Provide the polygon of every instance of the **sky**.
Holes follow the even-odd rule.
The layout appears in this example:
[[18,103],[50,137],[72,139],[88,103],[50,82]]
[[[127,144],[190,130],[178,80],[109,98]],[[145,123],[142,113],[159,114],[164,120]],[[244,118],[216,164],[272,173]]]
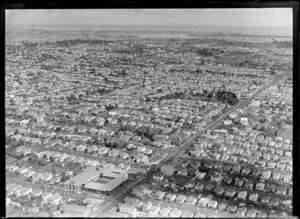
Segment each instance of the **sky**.
[[5,10],[5,17],[6,27],[21,26],[34,26],[38,27],[42,26],[67,27],[72,25],[83,26],[103,25],[107,26],[112,25],[141,25],[145,26],[149,25],[172,26],[196,25],[200,27],[202,26],[249,27],[292,27],[292,8],[266,8],[262,9],[248,8],[243,9],[53,9],[41,10],[39,9]]

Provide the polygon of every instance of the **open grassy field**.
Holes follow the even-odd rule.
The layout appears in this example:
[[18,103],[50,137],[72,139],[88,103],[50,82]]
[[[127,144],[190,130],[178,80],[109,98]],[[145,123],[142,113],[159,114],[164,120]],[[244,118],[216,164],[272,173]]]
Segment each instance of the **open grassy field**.
[[292,139],[293,137],[293,127],[289,125],[290,126],[286,126],[285,129],[284,129],[280,132],[278,136],[280,136],[284,139]]

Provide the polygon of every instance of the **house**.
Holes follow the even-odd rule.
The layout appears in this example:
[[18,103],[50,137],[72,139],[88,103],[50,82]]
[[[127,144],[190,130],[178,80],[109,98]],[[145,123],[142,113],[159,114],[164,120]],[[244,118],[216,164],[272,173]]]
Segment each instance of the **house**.
[[152,154],[152,149],[150,148],[146,148],[144,151],[145,154],[148,155]]
[[145,195],[144,190],[144,189],[139,186],[135,186],[134,188],[133,186],[132,193],[133,195],[137,195],[136,196],[141,198]]
[[235,178],[234,185],[237,186],[241,187],[243,185],[244,181],[243,180],[239,178]]
[[31,193],[32,198],[33,197],[37,197],[42,196],[43,192],[43,190],[39,188],[35,188]]
[[124,200],[125,204],[127,204],[133,206],[139,206],[137,205],[141,202],[136,198],[132,198],[127,196],[127,198],[126,196]]
[[49,203],[52,205],[57,206],[59,205],[61,200],[62,200],[63,197],[58,193],[53,194],[48,200],[48,204]]
[[255,202],[256,202],[258,198],[258,194],[256,193],[251,194],[249,196],[249,200]]
[[143,205],[142,210],[143,212],[147,212],[152,206],[154,204],[150,201],[149,201]]
[[47,181],[51,180],[52,178],[52,173],[43,173],[42,177],[41,178],[42,180]]
[[230,188],[227,188],[225,192],[225,196],[229,197],[233,197],[236,193],[236,191]]
[[164,207],[166,208],[161,209],[159,213],[162,217],[166,217],[169,216],[170,211],[171,213],[172,208],[168,207]]
[[154,174],[153,177],[154,180],[161,181],[164,179],[164,175],[163,174],[159,172],[159,173]]
[[104,155],[108,153],[109,149],[110,148],[105,147],[101,147],[98,149],[98,153],[101,155]]
[[237,196],[240,200],[241,199],[245,200],[247,196],[247,191],[240,191]]
[[283,195],[285,196],[287,193],[287,187],[285,186],[277,186],[276,193],[276,194]]
[[252,218],[256,217],[257,211],[257,209],[251,209],[247,211],[246,217],[252,217]]
[[144,146],[138,146],[137,149],[138,152],[144,152],[146,149],[146,147]]
[[36,181],[40,180],[43,175],[43,173],[36,172],[36,174],[35,172],[32,176],[32,182],[36,182]]
[[203,197],[199,199],[197,205],[202,207],[206,207],[209,201],[209,200],[210,199]]
[[43,193],[43,194],[41,198],[42,199],[44,203],[48,201],[47,200],[52,196],[52,193],[50,192],[47,192]]
[[153,196],[155,199],[162,200],[166,193],[167,192],[157,191],[156,191]]
[[152,205],[148,210],[148,211],[147,215],[152,217],[156,217],[158,214],[160,210],[160,206],[156,206]]
[[21,174],[25,174],[29,169],[25,167],[22,167],[18,169],[17,172],[19,172]]
[[168,202],[172,202],[176,199],[176,195],[174,194],[168,194],[165,196],[165,200],[170,201]]
[[119,206],[119,212],[129,214],[133,216],[135,216],[137,211],[136,208],[129,204],[120,203]]
[[181,204],[184,203],[187,197],[183,195],[179,194],[181,195],[178,195],[176,198],[176,202]]
[[261,202],[265,204],[269,204],[271,197],[269,195],[265,195],[267,196],[263,196],[261,199]]
[[[272,176],[273,179],[275,180],[279,180],[281,177],[281,173],[278,171],[273,171]],[[270,172],[271,172],[271,171],[270,170]],[[271,173],[270,174],[271,176]]]
[[82,152],[86,149],[86,145],[78,145],[76,148],[77,151]]
[[195,205],[197,201],[198,200],[194,197],[190,196],[185,200],[185,203],[191,205]]
[[28,195],[33,191],[33,188],[29,187],[24,187],[21,192],[21,195],[27,196]]
[[217,209],[218,205],[218,202],[214,200],[209,200],[209,201],[207,205],[208,207],[213,209]]

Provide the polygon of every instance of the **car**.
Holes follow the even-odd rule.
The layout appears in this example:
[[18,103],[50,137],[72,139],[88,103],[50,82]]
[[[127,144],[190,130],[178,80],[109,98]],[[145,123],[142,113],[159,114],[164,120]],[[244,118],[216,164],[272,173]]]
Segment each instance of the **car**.
[[236,212],[237,208],[237,205],[231,204],[227,206],[226,210],[227,212],[232,214]]
[[257,209],[250,209],[249,211],[248,209],[246,216],[249,217],[256,217],[257,211]]
[[239,207],[236,212],[237,215],[241,217],[244,217],[247,211],[247,208],[245,207]]

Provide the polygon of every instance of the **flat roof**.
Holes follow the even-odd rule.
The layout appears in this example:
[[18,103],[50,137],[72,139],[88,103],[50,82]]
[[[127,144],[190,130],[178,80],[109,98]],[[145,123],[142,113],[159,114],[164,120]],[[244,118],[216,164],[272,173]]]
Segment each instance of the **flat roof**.
[[97,190],[102,191],[111,191],[118,186],[123,182],[127,180],[129,178],[125,175],[122,175],[118,177],[113,179],[112,180],[105,183],[105,184],[100,182],[102,181],[96,182],[90,182],[85,185],[84,188],[89,189]]
[[79,186],[86,183],[86,182],[90,181],[95,178],[99,176],[99,171],[95,170],[88,169],[90,170],[86,171],[85,171],[73,177],[65,182],[64,184],[70,184],[72,180],[73,182],[74,180],[74,185],[77,186]]

